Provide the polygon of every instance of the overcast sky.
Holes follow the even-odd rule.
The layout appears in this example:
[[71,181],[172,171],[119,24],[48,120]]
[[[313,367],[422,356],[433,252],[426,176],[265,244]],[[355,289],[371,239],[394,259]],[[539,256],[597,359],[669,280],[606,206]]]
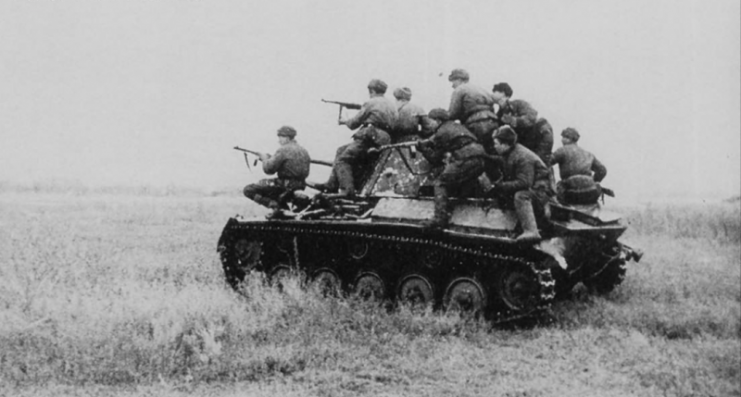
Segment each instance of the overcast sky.
[[[721,198],[739,194],[741,175],[741,11],[737,0],[693,1],[689,0],[451,1],[288,1],[252,2],[236,0],[185,1],[181,0],[51,1],[3,1],[0,10],[0,181],[43,181],[59,179],[93,185],[169,184],[210,188],[233,186],[236,190],[264,175],[247,171],[234,145],[272,152],[277,148],[276,129],[286,123],[299,129],[298,139],[315,158],[331,160],[336,147],[349,141],[351,131],[336,124],[337,108],[321,103],[320,98],[357,102],[367,99],[366,85],[371,78],[383,78],[393,88],[407,85],[423,108],[447,107],[452,89],[446,78],[451,69],[461,67],[471,72],[471,83],[489,88],[502,80],[514,87],[514,97],[527,100],[553,125],[557,135],[570,125],[582,133],[581,145],[596,154],[609,169],[605,184],[628,198],[641,191],[651,196],[696,195]],[[309,179],[322,180],[327,173],[317,169]]]

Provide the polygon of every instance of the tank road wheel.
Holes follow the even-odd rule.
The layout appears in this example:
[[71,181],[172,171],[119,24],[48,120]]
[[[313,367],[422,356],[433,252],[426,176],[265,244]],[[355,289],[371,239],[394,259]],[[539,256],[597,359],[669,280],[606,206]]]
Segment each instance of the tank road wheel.
[[627,269],[625,260],[621,258],[617,258],[612,260],[597,274],[583,281],[584,285],[598,294],[606,294],[614,290],[617,286],[623,282]]
[[274,286],[281,290],[284,288],[285,281],[294,273],[294,270],[289,266],[285,264],[279,264],[271,270],[269,279],[272,286]]
[[447,311],[457,311],[466,314],[476,315],[482,312],[486,305],[486,296],[484,288],[476,279],[468,277],[461,277],[452,281],[447,288],[444,299],[444,306]]
[[411,274],[402,278],[398,288],[398,301],[403,304],[408,305],[414,308],[430,306],[434,304],[434,290],[432,285],[426,277],[418,274]]
[[534,267],[519,263],[509,265],[504,268],[500,276],[497,290],[499,299],[506,309],[513,312],[522,313],[526,313],[538,308],[547,302],[553,299],[555,295],[554,288],[555,283],[551,275],[550,270],[536,270]]
[[326,268],[320,268],[313,272],[310,285],[310,288],[323,296],[339,296],[341,291],[341,282],[339,277],[332,269]]
[[358,260],[363,259],[368,253],[369,249],[369,245],[366,241],[358,240],[348,241],[348,251],[350,255],[353,259]]
[[243,281],[245,275],[251,272],[260,266],[260,262],[262,251],[262,243],[258,240],[251,238],[243,238],[238,240],[234,245],[233,252],[233,258],[230,259],[225,249],[222,250],[222,263],[227,281],[232,287],[236,289],[239,283]]
[[356,295],[364,299],[373,300],[381,300],[385,298],[386,294],[386,289],[385,284],[379,275],[374,272],[364,272],[359,274],[356,279],[353,291]]

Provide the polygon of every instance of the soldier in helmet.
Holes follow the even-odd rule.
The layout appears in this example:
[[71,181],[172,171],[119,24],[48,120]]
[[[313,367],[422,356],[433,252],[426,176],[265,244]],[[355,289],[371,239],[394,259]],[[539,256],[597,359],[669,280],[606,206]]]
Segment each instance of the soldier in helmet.
[[282,199],[288,194],[305,188],[305,180],[309,173],[310,167],[310,157],[307,151],[295,141],[296,131],[292,126],[282,126],[277,131],[280,147],[274,155],[263,153],[258,153],[258,157],[262,162],[263,171],[268,175],[277,174],[277,178],[262,179],[258,183],[247,185],[243,191],[245,196],[259,204],[274,210],[267,218],[276,218],[282,216]]
[[498,115],[501,122],[512,127],[517,134],[518,139],[518,143],[524,146],[537,154],[546,165],[550,165],[550,158],[553,146],[553,134],[552,127],[545,118],[538,118],[538,112],[527,102],[521,99],[513,100],[511,98],[513,90],[507,82],[502,82],[494,85],[492,91],[496,102],[499,106]]
[[488,152],[493,153],[492,133],[497,127],[497,117],[493,110],[494,99],[493,95],[483,88],[470,84],[468,72],[463,69],[454,69],[447,79],[452,83],[453,90],[449,107],[450,120],[457,120],[476,136],[478,140]]
[[491,190],[491,194],[507,201],[513,201],[517,216],[524,232],[515,239],[519,243],[537,242],[540,238],[534,213],[543,214],[546,205],[553,193],[551,186],[548,168],[537,155],[517,142],[517,134],[511,127],[506,125],[499,128],[494,135],[494,147],[503,160],[502,166],[503,181],[496,183]]
[[314,185],[316,188],[324,192],[338,192],[342,196],[354,196],[355,190],[354,169],[364,166],[373,159],[374,155],[367,153],[369,149],[385,145],[390,143],[390,133],[395,128],[398,115],[396,108],[392,102],[384,96],[387,89],[387,84],[381,80],[373,79],[368,83],[369,100],[364,103],[356,115],[349,119],[340,119],[339,123],[346,126],[352,130],[357,130],[352,137],[354,142],[342,146],[337,150],[333,169],[329,179],[326,183]]
[[396,128],[391,137],[393,143],[415,140],[420,136],[424,136],[431,132],[430,121],[425,111],[418,105],[411,102],[412,92],[408,87],[394,89],[393,94],[396,100],[398,115]]
[[478,183],[478,177],[484,170],[485,165],[484,160],[486,153],[473,134],[462,125],[450,120],[449,114],[446,110],[437,108],[430,111],[429,116],[433,133],[431,137],[421,141],[418,145],[420,150],[428,161],[434,165],[445,165],[444,169],[435,181],[434,186],[435,197],[434,199],[435,207],[433,219],[423,222],[424,227],[432,229],[439,229],[447,226],[451,214],[448,205],[448,195],[453,194],[460,196],[469,196],[476,190]]

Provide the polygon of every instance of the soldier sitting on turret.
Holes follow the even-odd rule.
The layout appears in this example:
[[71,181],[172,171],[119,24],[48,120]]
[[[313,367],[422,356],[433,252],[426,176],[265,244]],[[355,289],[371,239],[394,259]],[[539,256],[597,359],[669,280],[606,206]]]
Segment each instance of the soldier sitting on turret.
[[404,87],[395,89],[393,94],[396,100],[398,114],[398,118],[395,130],[391,137],[393,143],[416,140],[420,137],[431,133],[431,125],[428,117],[423,108],[416,104],[411,102],[412,92],[410,88]]
[[258,157],[262,162],[263,170],[267,175],[277,174],[277,178],[262,179],[258,183],[247,185],[243,191],[245,196],[263,206],[270,208],[274,211],[268,215],[268,219],[278,218],[283,215],[282,208],[284,204],[282,200],[286,195],[305,188],[305,180],[309,173],[311,160],[307,151],[295,141],[296,131],[293,127],[283,126],[278,129],[277,133],[281,147],[276,152],[273,156],[266,153],[258,153]]
[[418,145],[420,150],[428,161],[434,165],[440,165],[445,164],[445,168],[434,182],[435,206],[433,219],[423,222],[423,226],[430,229],[438,229],[446,227],[451,215],[448,206],[448,195],[455,192],[460,196],[469,196],[478,186],[478,177],[484,170],[484,158],[486,154],[484,149],[473,134],[464,126],[449,120],[450,116],[446,110],[437,108],[430,111],[429,116],[434,133],[430,138],[420,141]]
[[503,181],[496,183],[490,191],[491,194],[505,200],[513,200],[516,213],[523,231],[516,239],[518,243],[537,242],[540,238],[535,217],[535,213],[543,214],[545,206],[553,194],[550,181],[548,168],[537,155],[517,142],[517,133],[509,126],[501,126],[494,135],[494,148],[503,160],[502,169]]
[[398,113],[393,103],[384,96],[387,89],[387,84],[381,80],[373,79],[368,83],[369,100],[364,103],[358,113],[352,119],[340,119],[338,123],[346,125],[352,130],[359,128],[353,135],[353,142],[342,146],[337,150],[332,172],[329,179],[326,183],[314,185],[317,189],[326,192],[335,192],[339,189],[339,196],[353,196],[355,192],[354,168],[366,165],[374,157],[367,152],[371,148],[376,148],[390,143],[390,137],[389,132],[395,128]]

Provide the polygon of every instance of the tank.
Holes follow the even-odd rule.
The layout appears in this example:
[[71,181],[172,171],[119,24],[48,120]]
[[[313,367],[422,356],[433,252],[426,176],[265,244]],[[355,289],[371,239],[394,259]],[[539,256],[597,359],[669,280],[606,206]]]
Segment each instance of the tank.
[[[538,220],[543,241],[533,245],[518,245],[513,238],[521,231],[514,211],[486,198],[452,198],[453,211],[449,228],[432,232],[419,224],[433,216],[432,186],[439,169],[434,169],[410,147],[396,147],[382,151],[359,184],[359,193],[351,198],[315,196],[309,205],[286,204],[295,214],[285,219],[244,218],[239,216],[229,219],[217,244],[227,283],[236,289],[247,274],[261,271],[274,282],[293,272],[303,275],[309,286],[327,294],[355,294],[363,298],[383,300],[391,304],[459,311],[483,316],[497,323],[534,315],[548,309],[552,302],[581,282],[594,292],[604,294],[614,289],[624,279],[627,260],[639,261],[642,253],[617,241],[626,229],[619,215],[605,211],[599,203],[572,205],[551,202],[549,218]],[[295,202],[307,202],[306,196]]]

